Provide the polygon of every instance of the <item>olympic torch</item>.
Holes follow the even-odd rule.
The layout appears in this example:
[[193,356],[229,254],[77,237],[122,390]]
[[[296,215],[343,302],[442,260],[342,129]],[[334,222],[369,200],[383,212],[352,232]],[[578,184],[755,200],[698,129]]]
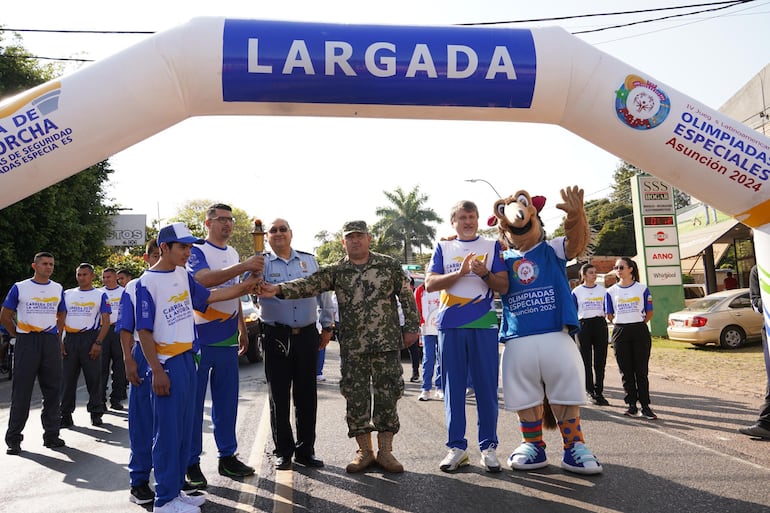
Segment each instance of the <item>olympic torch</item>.
[[252,234],[255,254],[259,255],[263,255],[265,250],[264,241],[265,235],[265,231],[262,222],[259,218],[254,218],[254,228],[250,233]]

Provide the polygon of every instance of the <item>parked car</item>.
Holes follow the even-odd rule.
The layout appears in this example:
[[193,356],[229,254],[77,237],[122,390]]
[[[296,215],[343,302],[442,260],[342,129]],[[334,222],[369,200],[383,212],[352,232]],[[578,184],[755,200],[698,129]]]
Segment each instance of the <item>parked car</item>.
[[251,296],[249,295],[243,295],[241,298],[242,311],[248,334],[249,344],[245,356],[250,363],[256,363],[262,361],[262,357],[260,341],[261,332],[259,314],[258,310]]
[[704,284],[684,284],[683,286],[685,306],[689,306],[696,301],[706,296],[706,289]]
[[751,307],[748,287],[714,293],[694,302],[683,310],[669,314],[667,332],[669,339],[698,345],[717,344],[725,348],[736,348],[751,340],[760,339],[764,320],[762,314],[753,311]]

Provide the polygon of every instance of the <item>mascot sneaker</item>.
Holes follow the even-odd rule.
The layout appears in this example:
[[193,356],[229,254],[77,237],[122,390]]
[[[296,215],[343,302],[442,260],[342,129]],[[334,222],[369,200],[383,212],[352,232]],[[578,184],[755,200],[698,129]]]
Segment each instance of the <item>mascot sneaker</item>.
[[562,462],[561,467],[568,471],[581,474],[597,474],[602,472],[603,468],[597,459],[584,443],[580,442],[575,442],[574,446],[565,450]]
[[548,463],[544,445],[532,443],[524,442],[511,454],[507,461],[508,464],[512,470],[531,470],[546,467]]

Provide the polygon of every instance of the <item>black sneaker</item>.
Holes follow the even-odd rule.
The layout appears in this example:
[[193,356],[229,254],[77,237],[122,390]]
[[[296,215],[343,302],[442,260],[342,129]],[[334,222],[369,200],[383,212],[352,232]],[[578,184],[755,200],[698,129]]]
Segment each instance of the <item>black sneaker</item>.
[[120,401],[111,401],[110,406],[111,410],[122,411],[125,409],[123,405]]
[[241,462],[235,455],[219,458],[218,471],[220,475],[231,477],[243,477],[251,475],[255,473],[255,469]]
[[66,444],[64,440],[58,437],[56,437],[52,438],[44,439],[44,447],[49,448],[55,448],[64,447]]
[[8,445],[6,452],[6,454],[11,455],[19,455],[21,451],[21,447],[20,442],[13,442]]
[[155,498],[155,494],[149,486],[149,484],[145,482],[137,486],[130,488],[130,496],[129,498],[130,502],[140,505],[145,504],[152,502]]
[[205,489],[207,486],[207,481],[200,468],[200,464],[194,464],[187,467],[186,473],[187,481],[196,489]]
[[93,426],[99,426],[103,425],[102,414],[96,413],[92,413],[91,416],[91,422]]
[[413,374],[410,379],[410,382],[415,383],[421,382],[420,381],[420,379],[419,374]]
[[182,489],[182,491],[189,492],[194,492],[199,491],[199,488],[193,485],[187,480],[185,479]]
[[601,394],[595,394],[593,398],[593,402],[597,405],[602,406],[608,406],[609,404],[608,400]]
[[639,413],[639,411],[636,405],[630,405],[624,413],[625,416],[632,417],[637,417]]
[[62,414],[60,422],[60,428],[69,428],[74,426],[74,422],[71,414]]
[[648,407],[650,406],[643,406],[641,409],[641,416],[649,420],[655,420],[658,418],[656,414]]

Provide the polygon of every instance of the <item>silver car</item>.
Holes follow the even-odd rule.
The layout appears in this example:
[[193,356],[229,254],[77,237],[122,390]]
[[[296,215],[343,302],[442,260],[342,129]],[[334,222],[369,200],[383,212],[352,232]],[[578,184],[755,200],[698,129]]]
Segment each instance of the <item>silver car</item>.
[[723,291],[708,295],[694,302],[683,310],[669,314],[667,330],[668,338],[672,340],[686,342],[696,345],[717,344],[724,348],[736,348],[751,340],[760,339],[764,320],[762,314],[753,311],[751,307],[748,288]]

